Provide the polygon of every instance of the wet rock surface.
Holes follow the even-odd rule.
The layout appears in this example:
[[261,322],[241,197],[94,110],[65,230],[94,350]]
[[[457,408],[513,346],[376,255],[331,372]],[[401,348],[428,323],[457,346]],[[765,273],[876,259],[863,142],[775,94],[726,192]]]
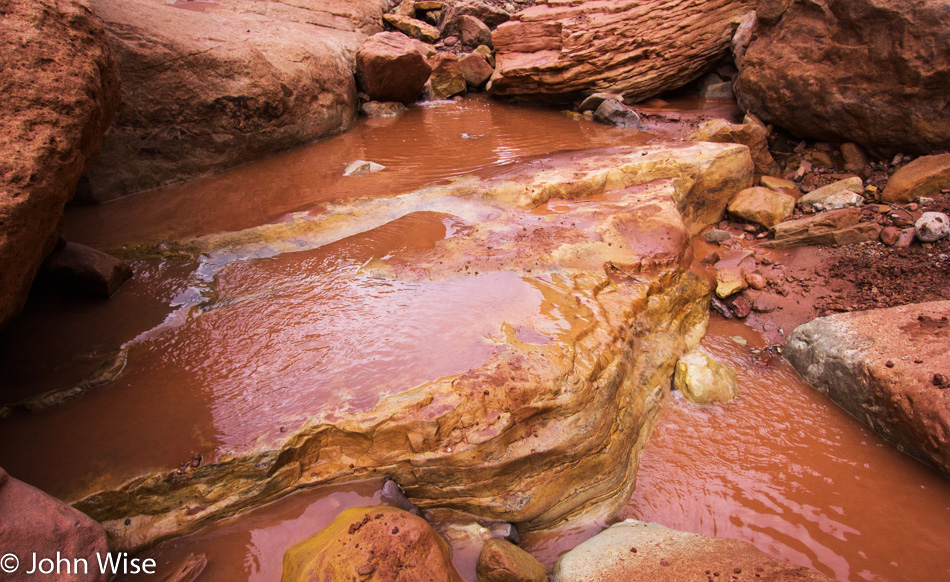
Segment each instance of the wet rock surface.
[[737,19],[752,9],[752,3],[741,0],[717,0],[702,2],[684,0],[675,2],[639,1],[566,3],[542,0],[515,15],[512,20],[500,25],[493,33],[497,65],[489,90],[492,95],[561,102],[577,101],[594,92],[621,93],[631,102],[641,101],[691,81],[713,65],[728,52]]
[[63,247],[54,251],[43,264],[39,277],[41,283],[51,286],[64,293],[103,299],[107,299],[115,293],[121,285],[132,277],[132,269],[127,263],[100,251],[77,243],[66,243]]
[[676,365],[673,387],[680,391],[688,401],[702,405],[728,402],[738,396],[737,382],[735,373],[726,366],[716,361],[700,350],[694,349],[680,358]]
[[149,0],[91,0],[92,10],[104,23],[108,38],[114,49],[122,83],[121,105],[103,144],[98,163],[88,172],[88,184],[80,193],[84,200],[104,201],[251,161],[347,129],[357,112],[353,59],[362,40],[381,29],[383,0],[358,0],[333,8],[315,3],[253,2],[246,0],[219,0],[205,10],[188,10],[190,3],[171,4]]
[[730,580],[751,581],[755,580],[790,581],[798,580],[829,581],[833,579],[806,568],[800,567],[772,558],[746,542],[706,536],[670,529],[660,525],[630,519],[614,525],[563,555],[555,565],[553,581],[558,582],[605,582],[617,580],[661,580],[673,582],[689,582],[709,580]]
[[[95,521],[64,503],[10,476],[0,467],[0,544],[4,553],[4,580],[23,581],[34,578],[26,572],[33,567],[33,554],[54,559],[59,555],[66,558],[70,565],[68,569],[61,566],[54,578],[68,582],[106,582],[109,578],[108,574],[99,572],[97,556],[105,557],[109,550],[104,529]],[[18,558],[19,563],[13,574],[8,573],[9,562],[6,554],[12,554]],[[74,568],[76,558],[87,560],[88,572]],[[43,576],[38,570],[35,575]]]
[[[385,227],[392,213],[411,217],[444,207],[463,220],[455,236],[365,262],[357,277],[371,281],[428,281],[439,286],[510,280],[518,295],[540,293],[544,313],[565,314],[565,328],[551,328],[545,317],[503,316],[490,338],[475,339],[474,353],[485,353],[457,373],[421,385],[393,383],[391,393],[378,393],[361,408],[346,407],[342,418],[324,398],[325,413],[308,407],[308,424],[281,438],[279,448],[252,447],[223,460],[135,478],[118,489],[93,494],[76,504],[105,523],[117,547],[140,548],[310,485],[363,478],[383,468],[419,507],[448,507],[535,529],[581,514],[608,515],[622,503],[633,484],[636,460],[678,359],[701,335],[707,312],[709,287],[683,269],[690,234],[721,218],[727,198],[750,182],[752,162],[744,146],[694,144],[574,152],[517,165],[489,177],[470,177],[394,199],[337,208],[334,216],[191,241],[211,254],[249,244],[299,251],[299,239],[284,240],[290,228],[332,237],[333,229],[378,223]],[[173,335],[198,333],[245,309],[240,287],[230,288],[228,281],[257,280],[247,269],[269,268],[273,261],[241,261],[219,275],[221,305]],[[305,251],[285,255],[284,261],[308,260]],[[248,433],[250,444],[277,437]]]
[[392,507],[378,506],[352,508],[343,512],[328,526],[315,536],[293,547],[285,554],[282,582],[307,582],[313,580],[386,580],[448,582],[463,582],[451,562],[450,549],[444,539],[422,518]]
[[946,349],[950,334],[950,302],[943,301],[828,316],[800,326],[790,335],[785,345],[786,357],[812,386],[826,394],[851,414],[906,452],[950,475],[950,393],[945,371],[950,369],[950,358]]
[[826,3],[792,2],[775,25],[760,21],[741,60],[737,89],[739,104],[765,121],[785,128],[798,136],[852,142],[886,155],[898,152],[928,153],[950,146],[950,122],[945,114],[950,98],[942,88],[950,84],[950,46],[946,45],[944,34],[950,26],[950,6],[939,0],[928,0],[911,4],[898,0],[840,0]]
[[0,88],[4,97],[0,106],[0,283],[0,329],[23,308],[32,281],[42,262],[53,249],[59,237],[64,206],[73,196],[81,174],[94,163],[104,134],[119,103],[119,82],[113,55],[99,21],[84,3],[67,0],[39,0],[35,2],[5,2],[0,26],[0,49],[5,57]]
[[545,582],[548,578],[547,569],[529,554],[515,545],[507,541],[499,539],[491,539],[486,542],[479,556],[476,570],[479,582]]

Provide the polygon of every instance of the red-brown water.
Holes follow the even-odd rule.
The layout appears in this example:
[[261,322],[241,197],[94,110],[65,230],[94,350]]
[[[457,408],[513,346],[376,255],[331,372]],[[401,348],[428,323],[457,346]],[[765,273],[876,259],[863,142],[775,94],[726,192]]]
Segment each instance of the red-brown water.
[[[372,406],[383,394],[478,365],[492,354],[491,336],[502,323],[527,318],[558,329],[559,316],[543,309],[545,282],[506,274],[417,282],[359,275],[369,260],[421,248],[465,231],[466,221],[451,214],[422,211],[326,244],[276,252],[196,257],[186,254],[133,260],[136,277],[106,304],[35,294],[23,316],[0,334],[0,400],[8,402],[74,384],[126,345],[126,367],[116,380],[50,410],[0,421],[0,465],[16,476],[67,499],[149,469],[174,467],[201,451],[207,458],[256,443],[277,441],[313,413],[336,415]],[[748,540],[772,555],[820,569],[843,580],[949,580],[950,485],[939,475],[896,451],[810,388],[781,360],[753,353],[763,340],[748,326],[713,321],[703,347],[738,370],[741,397],[725,407],[697,408],[672,393],[642,456],[637,489],[621,517],[634,517],[692,531]],[[643,134],[568,119],[559,113],[468,99],[414,108],[396,120],[362,120],[347,134],[202,180],[93,207],[71,209],[67,216],[67,238],[103,248],[228,232],[288,221],[292,211],[319,217],[328,204],[354,198],[392,196],[450,177],[553,151],[643,141]],[[201,580],[278,580],[284,550],[315,533],[346,507],[376,503],[378,482],[305,491],[151,550],[166,568],[191,552],[207,553],[210,562]],[[576,524],[525,536],[525,547],[550,566],[561,553],[599,531],[605,523]],[[343,164],[361,158],[385,164],[386,171],[357,178],[342,178]],[[458,542],[456,564],[471,581],[477,544]]]

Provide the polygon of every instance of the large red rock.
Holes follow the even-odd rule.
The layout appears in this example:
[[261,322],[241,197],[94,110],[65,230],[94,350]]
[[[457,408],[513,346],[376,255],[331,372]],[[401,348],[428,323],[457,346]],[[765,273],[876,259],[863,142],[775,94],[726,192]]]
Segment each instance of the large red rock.
[[950,352],[946,349],[950,341],[950,300],[840,314],[817,319],[796,328],[786,341],[784,354],[802,376],[816,389],[828,395],[844,409],[907,453],[935,467],[950,477]]
[[540,0],[535,5],[515,15],[512,20],[499,26],[493,34],[497,63],[489,89],[493,95],[565,102],[597,92],[620,93],[633,103],[688,83],[710,68],[728,52],[739,17],[750,11],[754,3],[750,0],[636,0],[572,2]]
[[379,506],[351,508],[340,514],[334,521],[315,536],[292,547],[284,556],[282,582],[294,582],[360,580],[414,582],[463,582],[451,562],[451,552],[447,543],[425,519],[392,507]]
[[94,162],[104,133],[118,105],[119,83],[113,55],[100,23],[84,3],[73,0],[36,0],[25,2],[2,0],[0,4],[0,52],[3,56],[0,78],[0,195],[0,328],[22,309],[32,281],[42,261],[53,249],[59,236],[63,208],[73,195],[82,172]]
[[[14,572],[0,576],[3,580],[13,582],[25,582],[35,578],[71,582],[104,582],[110,578],[100,571],[97,555],[104,558],[109,551],[105,531],[102,526],[77,510],[31,486],[10,477],[0,467],[0,551],[5,556],[1,565],[6,569],[12,567],[8,554],[16,556],[19,565]],[[70,563],[68,568],[61,564],[59,574],[47,576],[26,574],[32,567],[34,551],[40,559],[48,558],[57,560],[57,552]],[[81,563],[74,560],[85,560],[85,566]]]
[[367,39],[361,46],[357,54],[357,73],[361,89],[367,93],[372,100],[410,103],[418,99],[433,69],[409,37],[399,32],[386,32],[377,34]]
[[796,566],[771,557],[748,543],[738,540],[712,537],[670,529],[661,525],[629,519],[614,525],[561,556],[554,567],[554,582],[609,582],[625,580],[676,582],[694,582],[707,580],[792,582],[799,581],[832,582],[831,578],[804,567]]
[[356,51],[366,36],[380,31],[385,0],[354,0],[342,3],[217,0],[213,3],[171,3],[158,0],[89,0],[94,12],[102,19],[116,54],[122,85],[122,101],[115,122],[103,142],[99,163],[89,172],[88,188],[79,193],[87,200],[103,201],[245,163],[346,129],[356,117],[357,105],[354,67]]
[[910,152],[925,153],[950,147],[950,56],[946,33],[950,28],[950,5],[944,0],[830,0],[823,2],[794,2],[772,27],[760,21],[743,58],[736,87],[739,104],[769,123],[781,126],[802,137],[855,142],[876,153]]
[[892,175],[882,193],[882,202],[889,203],[898,203],[911,202],[920,197],[928,197],[936,195],[942,190],[950,188],[950,153],[940,155],[924,156],[915,160],[904,166]]

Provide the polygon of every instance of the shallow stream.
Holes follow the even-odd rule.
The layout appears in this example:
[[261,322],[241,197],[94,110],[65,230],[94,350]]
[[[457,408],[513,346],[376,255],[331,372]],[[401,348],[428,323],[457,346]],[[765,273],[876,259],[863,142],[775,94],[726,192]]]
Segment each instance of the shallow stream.
[[[329,241],[306,229],[309,219],[329,213],[350,199],[391,197],[473,172],[492,172],[510,162],[565,150],[646,143],[651,134],[570,119],[558,112],[470,99],[421,105],[394,119],[363,119],[343,135],[220,174],[98,206],[69,209],[66,219],[67,239],[128,254],[137,276],[107,303],[93,303],[36,293],[22,316],[0,335],[2,399],[10,403],[92,380],[87,394],[49,409],[0,420],[0,464],[12,475],[69,501],[149,470],[171,470],[199,455],[206,462],[253,447],[272,446],[318,412],[328,420],[371,407],[401,385],[416,385],[480,365],[492,355],[490,337],[504,323],[557,334],[571,327],[566,314],[551,309],[547,299],[556,282],[504,273],[438,282],[352,277],[375,259],[428,246],[459,234],[490,210],[477,207],[414,211]],[[642,456],[635,493],[621,514],[689,531],[747,540],[769,554],[848,580],[950,580],[950,482],[897,451],[803,383],[787,363],[765,352],[763,337],[749,326],[713,319],[703,345],[708,352],[737,369],[741,397],[723,407],[698,408],[671,393]],[[346,507],[378,503],[378,481],[327,487],[301,492],[149,550],[166,568],[193,552],[209,556],[201,581],[279,580],[283,551],[316,533]],[[559,554],[601,530],[603,523],[581,523],[526,535],[523,546],[550,567]],[[453,542],[459,572],[473,581],[478,543],[467,541],[460,524],[439,525]],[[343,179],[343,165],[358,158],[385,164],[385,172]],[[676,115],[735,113],[719,104],[717,111],[685,108]],[[676,129],[656,127],[667,138],[679,136]],[[170,241],[201,241],[202,250]],[[142,245],[149,250],[138,255],[128,249]]]

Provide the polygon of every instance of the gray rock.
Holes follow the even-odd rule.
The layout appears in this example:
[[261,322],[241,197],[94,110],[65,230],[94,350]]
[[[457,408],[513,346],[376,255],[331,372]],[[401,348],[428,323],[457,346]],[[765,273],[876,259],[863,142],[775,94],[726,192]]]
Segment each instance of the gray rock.
[[594,93],[584,99],[577,109],[578,112],[584,112],[589,110],[594,111],[605,101],[611,99],[623,104],[624,98],[622,95],[613,93]]
[[860,195],[849,190],[843,190],[826,198],[821,204],[825,210],[831,210],[854,206],[859,206],[865,203],[864,198]]
[[350,177],[358,176],[383,170],[385,166],[374,162],[363,160],[357,160],[347,164],[342,175]]
[[594,112],[594,119],[600,122],[621,127],[638,127],[640,122],[640,117],[634,110],[613,99],[605,99]]
[[714,228],[707,232],[700,235],[701,240],[708,243],[715,244],[720,244],[731,239],[732,235],[727,231]]
[[387,504],[420,517],[422,514],[418,507],[410,501],[401,488],[393,479],[386,478],[381,491],[381,500]]
[[946,214],[939,212],[925,212],[915,224],[916,237],[923,242],[932,242],[950,235],[950,219]]
[[860,177],[854,177],[839,181],[817,189],[799,198],[798,205],[809,205],[824,204],[827,198],[843,191],[860,192],[864,190],[863,182]]

